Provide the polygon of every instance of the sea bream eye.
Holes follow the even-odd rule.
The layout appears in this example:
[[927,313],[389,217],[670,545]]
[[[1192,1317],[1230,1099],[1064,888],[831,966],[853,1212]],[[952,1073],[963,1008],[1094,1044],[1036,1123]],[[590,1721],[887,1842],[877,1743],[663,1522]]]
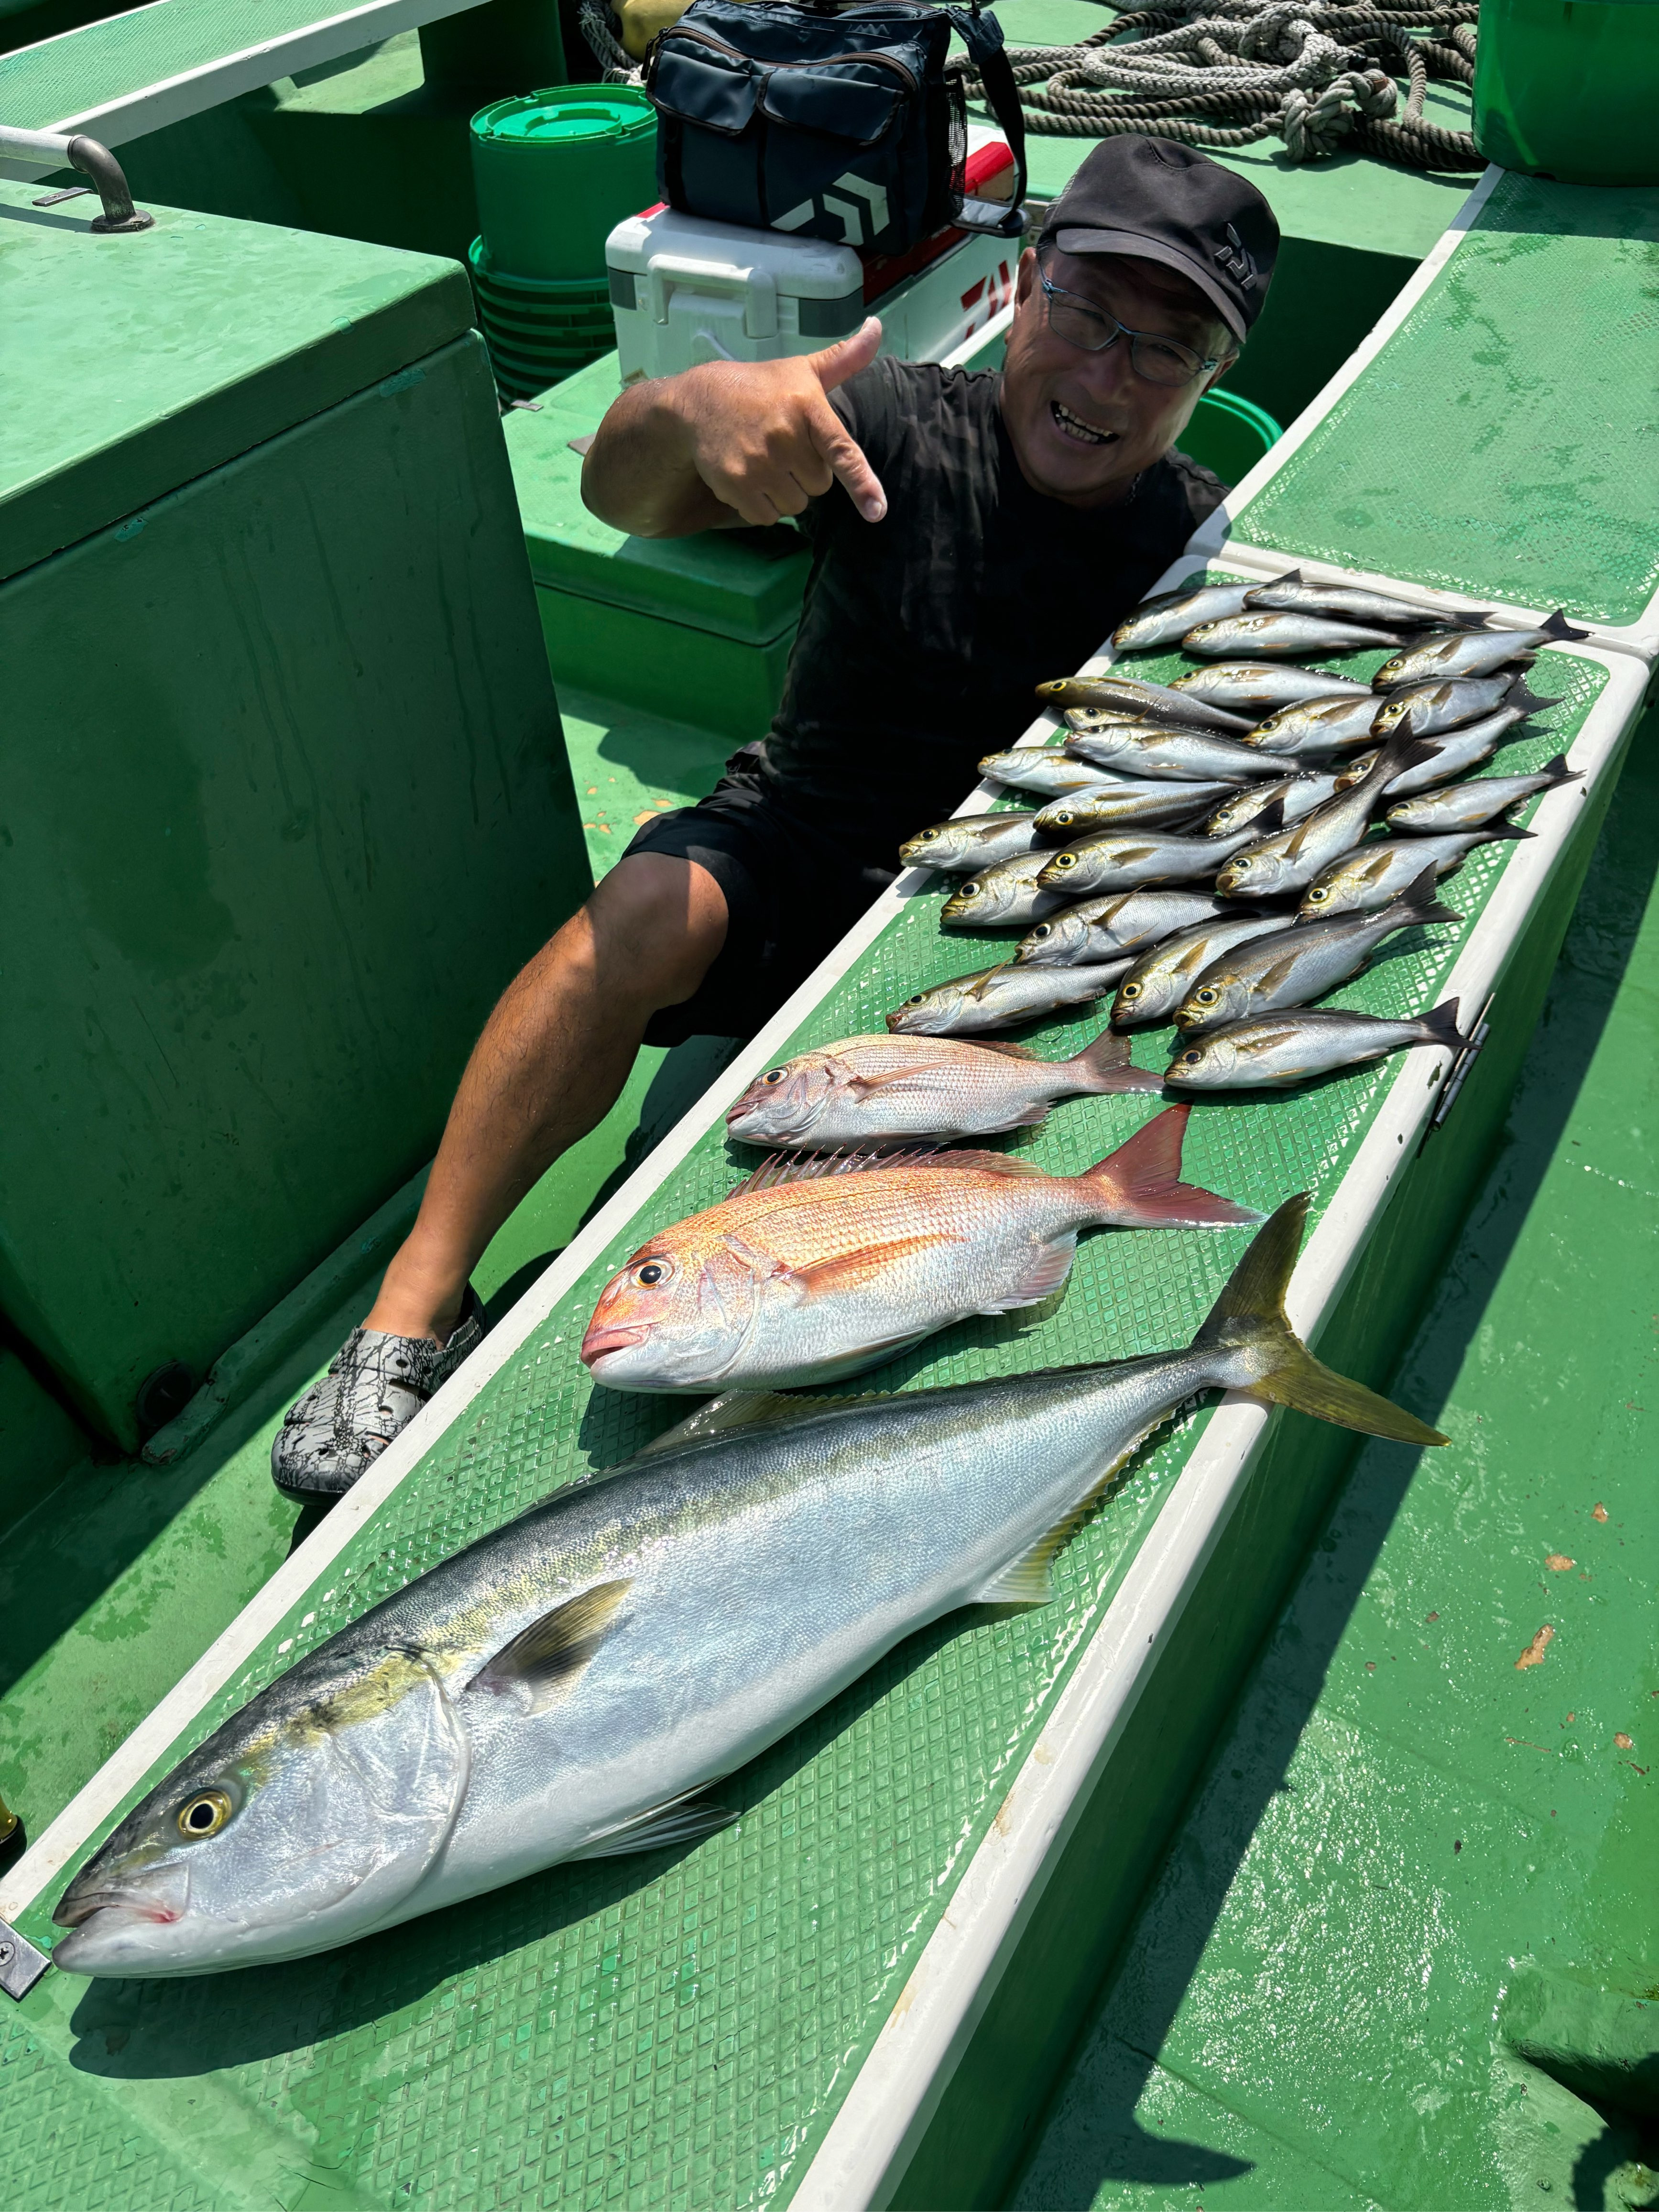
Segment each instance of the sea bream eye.
[[785,1079],[787,1071],[781,1067],[767,1073],[762,1079],[766,1085],[774,1086]]
[[179,1811],[176,1822],[180,1833],[188,1839],[202,1839],[216,1833],[229,1820],[234,1809],[230,1797],[224,1791],[211,1790],[200,1793],[187,1802]]
[[635,1281],[642,1286],[652,1287],[666,1279],[670,1271],[666,1262],[653,1260],[643,1264],[636,1270]]

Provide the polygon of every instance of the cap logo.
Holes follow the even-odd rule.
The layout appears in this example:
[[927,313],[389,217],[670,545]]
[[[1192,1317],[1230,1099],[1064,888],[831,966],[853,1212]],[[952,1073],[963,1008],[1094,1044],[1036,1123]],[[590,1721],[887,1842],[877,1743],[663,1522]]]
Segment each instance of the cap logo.
[[1254,260],[1232,223],[1229,223],[1223,233],[1226,243],[1217,249],[1213,257],[1216,263],[1243,289],[1252,288],[1255,283],[1257,273]]

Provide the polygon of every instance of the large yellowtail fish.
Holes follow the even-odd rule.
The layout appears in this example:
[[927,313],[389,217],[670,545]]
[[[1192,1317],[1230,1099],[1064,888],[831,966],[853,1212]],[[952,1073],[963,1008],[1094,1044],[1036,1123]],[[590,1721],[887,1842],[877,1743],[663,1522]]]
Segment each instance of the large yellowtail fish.
[[570,1859],[687,1845],[730,1817],[706,1793],[844,1690],[909,1634],[968,1604],[1046,1602],[1052,1561],[1140,1443],[1196,1395],[1230,1390],[1413,1445],[1444,1443],[1437,1431],[1315,1359],[1291,1329],[1283,1306],[1306,1211],[1300,1196],[1286,1201],[1255,1239],[1188,1346],[1150,1356],[888,1396],[815,1402],[742,1395],[718,1401],[620,1468],[568,1487],[388,1598],[303,1658],[185,1756],[74,1875],[58,1905],[57,1964],[73,1973],[129,1977],[187,1975],[321,1952]]

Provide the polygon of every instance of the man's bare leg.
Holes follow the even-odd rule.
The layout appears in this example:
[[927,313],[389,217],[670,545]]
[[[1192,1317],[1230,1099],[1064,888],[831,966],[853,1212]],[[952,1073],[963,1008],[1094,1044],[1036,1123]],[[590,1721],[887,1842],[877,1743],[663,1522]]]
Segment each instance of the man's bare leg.
[[650,852],[623,859],[603,878],[588,901],[516,977],[493,1010],[462,1077],[414,1228],[389,1267],[366,1326],[370,1330],[445,1342],[457,1322],[471,1272],[495,1232],[554,1159],[603,1119],[627,1080],[650,1015],[692,995],[725,941],[726,900],[713,876],[696,862]]

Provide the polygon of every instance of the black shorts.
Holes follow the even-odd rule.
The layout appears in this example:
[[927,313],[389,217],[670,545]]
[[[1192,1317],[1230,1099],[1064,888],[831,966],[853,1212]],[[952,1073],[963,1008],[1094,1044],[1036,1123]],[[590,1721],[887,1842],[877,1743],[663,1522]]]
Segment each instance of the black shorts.
[[653,1014],[644,1042],[662,1048],[698,1035],[750,1038],[814,969],[898,873],[897,866],[874,866],[850,843],[794,813],[766,788],[758,765],[759,746],[747,746],[732,757],[715,790],[696,805],[659,817],[641,828],[623,855],[650,851],[695,860],[712,873],[726,898],[729,920],[726,943],[692,998]]

